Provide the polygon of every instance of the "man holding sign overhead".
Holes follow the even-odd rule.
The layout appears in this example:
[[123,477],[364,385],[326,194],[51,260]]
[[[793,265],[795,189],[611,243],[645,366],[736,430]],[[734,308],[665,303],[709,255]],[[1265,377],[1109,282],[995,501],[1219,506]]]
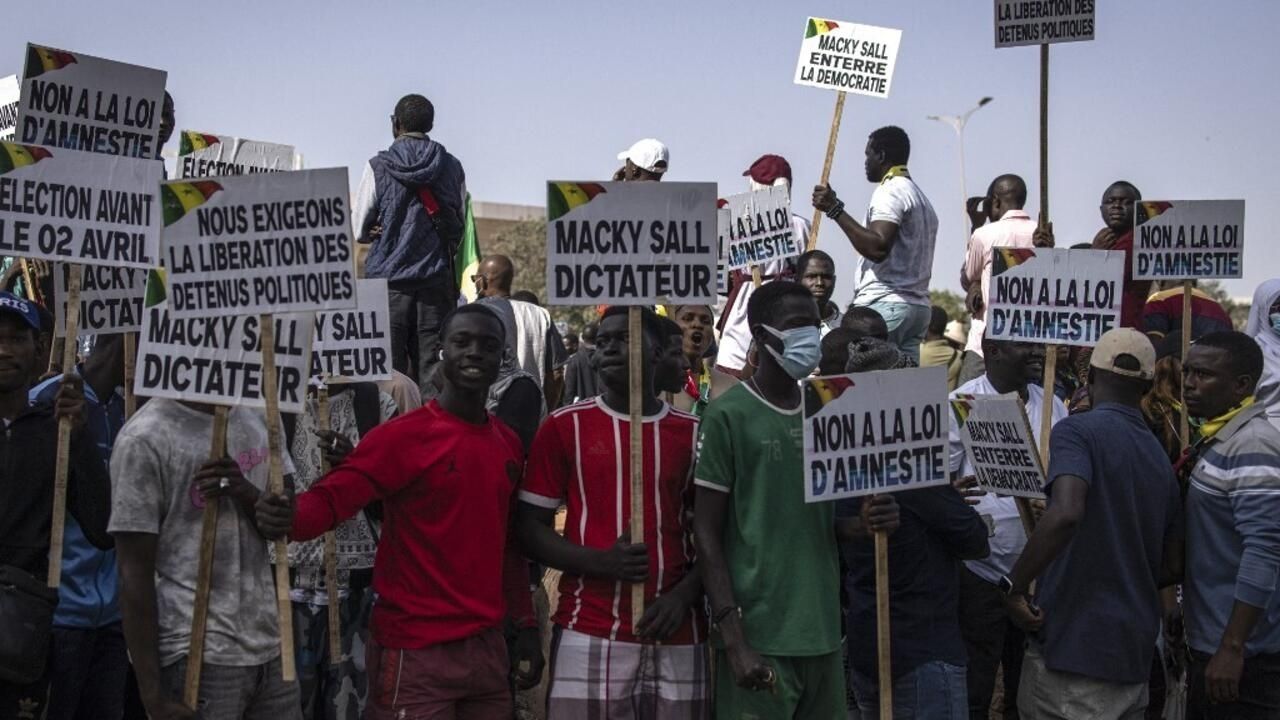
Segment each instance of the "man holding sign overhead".
[[838,223],[859,256],[856,271],[853,305],[871,307],[884,317],[889,329],[889,341],[918,360],[919,346],[925,335],[930,317],[929,289],[938,224],[937,216],[928,199],[912,178],[907,167],[910,151],[910,141],[905,131],[895,126],[885,126],[870,134],[865,150],[866,180],[879,184],[872,196],[864,225],[854,218],[830,186],[818,185],[813,192],[813,206]]

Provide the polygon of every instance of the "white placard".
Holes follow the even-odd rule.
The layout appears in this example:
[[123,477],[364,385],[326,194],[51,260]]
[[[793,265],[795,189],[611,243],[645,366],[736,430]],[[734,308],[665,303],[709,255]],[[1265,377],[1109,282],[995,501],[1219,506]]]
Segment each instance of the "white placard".
[[[105,333],[138,332],[142,328],[143,301],[148,271],[141,269],[85,265],[83,269],[78,334],[82,336]],[[65,337],[66,295],[66,266],[60,264],[54,269],[55,296],[61,300],[56,304],[55,323],[55,337]]]
[[986,319],[986,336],[998,340],[1093,347],[1105,332],[1119,326],[1124,262],[1124,252],[1117,251],[1028,248],[993,248],[992,253],[992,273]]
[[164,263],[169,274],[169,309],[174,317],[198,317],[347,309],[356,306],[354,254],[351,240],[347,169],[335,168],[164,182],[160,189],[165,221]]
[[1045,476],[1036,444],[1023,404],[1015,393],[1004,395],[952,394],[951,406],[959,426],[959,434],[980,489],[1002,495],[1039,499],[1044,499]]
[[1231,279],[1243,277],[1243,240],[1245,200],[1206,200],[1176,201],[1142,201],[1135,204],[1135,214],[1133,278],[1143,280]]
[[166,79],[164,71],[57,49],[28,44],[19,105],[17,138],[21,143],[156,160],[160,149],[159,133]]
[[179,134],[179,150],[177,160],[178,178],[190,178],[239,175],[294,170],[299,159],[293,146],[185,130]]
[[726,205],[718,209],[718,229],[720,256],[724,266],[730,270],[745,268],[799,255],[805,250],[794,234],[790,206],[790,192],[786,186],[775,186],[726,198]]
[[0,254],[100,265],[145,268],[157,267],[160,256],[160,210],[156,195],[164,166],[157,161],[37,146],[0,142]]
[[998,48],[1094,40],[1095,0],[995,0],[995,47]]
[[948,435],[947,382],[945,368],[938,366],[813,378],[803,381],[804,425],[805,502],[820,502],[948,484]]
[[20,94],[19,80],[16,75],[0,78],[0,141],[13,141],[17,122],[17,113]]
[[807,21],[795,75],[795,83],[803,85],[883,98],[888,97],[901,38],[902,30],[811,17]]
[[548,181],[547,278],[548,305],[715,303],[717,250],[717,195],[714,183],[626,182],[599,183]]
[[[153,271],[148,284],[136,364],[134,391],[135,395],[250,407],[265,407],[259,316],[176,318],[168,313],[163,280],[159,282],[160,273]],[[280,412],[298,413],[303,411],[309,368],[309,354],[314,319],[311,313],[275,315],[275,359]]]
[[390,317],[386,279],[362,279],[357,282],[358,307],[354,309],[316,313],[311,362],[311,377],[322,376],[327,382],[368,381],[390,380],[392,376],[390,336]]

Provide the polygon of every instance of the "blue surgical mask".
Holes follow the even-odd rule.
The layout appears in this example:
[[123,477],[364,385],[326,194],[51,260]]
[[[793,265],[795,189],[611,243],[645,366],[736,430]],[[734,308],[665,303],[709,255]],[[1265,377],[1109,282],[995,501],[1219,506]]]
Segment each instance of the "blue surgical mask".
[[1271,313],[1269,317],[1273,331],[1280,335],[1280,313]]
[[821,357],[821,332],[816,326],[809,326],[780,331],[766,325],[761,325],[765,330],[783,342],[783,349],[781,353],[769,346],[765,346],[768,351],[791,377],[798,380],[808,377],[818,365]]

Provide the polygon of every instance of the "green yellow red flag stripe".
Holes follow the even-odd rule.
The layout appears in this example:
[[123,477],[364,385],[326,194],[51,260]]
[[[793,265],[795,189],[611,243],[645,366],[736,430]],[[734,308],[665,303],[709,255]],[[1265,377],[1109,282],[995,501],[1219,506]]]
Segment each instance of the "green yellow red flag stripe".
[[167,301],[166,272],[164,268],[156,268],[148,271],[148,273],[144,295],[144,307],[150,308]]
[[194,182],[168,183],[161,186],[161,195],[164,218],[164,223],[166,227],[181,219],[185,214],[206,201],[215,193],[221,190],[222,186],[216,182],[210,181],[196,181]]
[[992,272],[997,275],[1026,261],[1035,256],[1035,249],[1025,248],[994,248],[993,252],[993,263]]
[[575,208],[585,204],[606,191],[601,183],[583,183],[553,182],[548,184],[548,218],[553,221],[566,214]]
[[26,78],[30,79],[77,62],[75,56],[68,52],[33,45],[29,47],[26,66],[24,72]]
[[836,22],[828,20],[816,18],[809,18],[806,30],[805,39],[830,32],[839,26]]
[[50,151],[43,147],[32,145],[23,145],[6,142],[0,142],[0,176],[12,170],[34,164],[46,158],[52,157]]
[[199,150],[205,149],[220,142],[218,136],[202,133],[190,131],[183,131],[181,135],[179,155],[187,155]]

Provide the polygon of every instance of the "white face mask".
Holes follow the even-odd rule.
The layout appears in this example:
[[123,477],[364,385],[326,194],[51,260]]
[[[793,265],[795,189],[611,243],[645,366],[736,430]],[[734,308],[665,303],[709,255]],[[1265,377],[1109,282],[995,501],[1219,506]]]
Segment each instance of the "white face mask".
[[779,331],[767,325],[761,325],[765,330],[783,342],[783,349],[781,353],[766,344],[766,349],[792,378],[800,380],[809,376],[818,365],[821,357],[821,332],[816,326],[808,326]]

